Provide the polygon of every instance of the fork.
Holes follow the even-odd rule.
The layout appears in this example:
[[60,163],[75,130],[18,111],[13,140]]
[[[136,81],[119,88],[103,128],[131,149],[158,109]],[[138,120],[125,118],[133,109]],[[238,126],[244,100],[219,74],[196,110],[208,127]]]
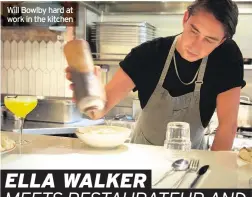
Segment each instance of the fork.
[[192,172],[196,172],[199,166],[199,160],[197,159],[191,159],[189,163],[189,167],[188,168],[179,180],[176,181],[172,187],[173,188],[178,188],[180,186],[184,179],[187,174],[187,173]]

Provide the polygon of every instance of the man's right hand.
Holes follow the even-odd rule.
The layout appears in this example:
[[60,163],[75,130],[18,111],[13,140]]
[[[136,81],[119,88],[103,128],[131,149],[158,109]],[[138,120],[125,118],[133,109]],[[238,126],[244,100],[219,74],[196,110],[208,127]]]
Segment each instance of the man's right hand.
[[[124,71],[120,66],[117,71],[115,73],[110,81],[106,84],[105,88],[107,101],[106,102],[106,106],[103,111],[91,111],[86,114],[92,119],[98,119],[103,117],[107,113],[122,100],[132,91],[135,86],[134,82],[131,79]],[[66,70],[66,78],[72,82],[71,75],[71,68],[67,67]],[[101,80],[101,74],[100,67],[95,67],[95,75],[99,78],[97,79]],[[74,85],[73,82],[70,86],[71,90],[73,90]]]

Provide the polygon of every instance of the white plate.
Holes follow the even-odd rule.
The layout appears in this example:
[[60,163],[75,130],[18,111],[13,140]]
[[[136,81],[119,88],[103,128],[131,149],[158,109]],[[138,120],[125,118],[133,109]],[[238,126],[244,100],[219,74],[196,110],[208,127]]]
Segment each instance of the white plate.
[[15,150],[16,146],[15,144],[13,148],[12,148],[1,152],[1,155],[3,155],[12,151]]

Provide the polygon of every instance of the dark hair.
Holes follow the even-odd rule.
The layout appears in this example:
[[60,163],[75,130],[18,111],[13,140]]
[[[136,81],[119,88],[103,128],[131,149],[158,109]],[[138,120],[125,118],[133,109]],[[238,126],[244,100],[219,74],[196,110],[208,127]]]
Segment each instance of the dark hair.
[[213,14],[217,20],[221,22],[224,28],[226,38],[232,38],[236,31],[236,27],[238,22],[238,8],[236,4],[237,3],[232,2],[232,0],[197,0],[188,7],[189,15],[193,15],[196,12],[202,9]]

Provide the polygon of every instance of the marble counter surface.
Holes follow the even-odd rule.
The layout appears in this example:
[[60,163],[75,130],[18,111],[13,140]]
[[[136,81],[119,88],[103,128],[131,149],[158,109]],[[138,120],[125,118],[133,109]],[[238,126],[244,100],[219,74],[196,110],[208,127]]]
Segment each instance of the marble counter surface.
[[[243,161],[238,157],[237,152],[217,152],[193,150],[186,153],[172,151],[168,152],[162,148],[164,147],[132,144],[126,143],[114,149],[96,149],[88,147],[77,138],[70,138],[50,136],[38,135],[24,134],[24,138],[30,141],[30,144],[21,147],[17,146],[12,152],[6,153],[1,155],[1,168],[4,169],[152,169],[152,180],[154,181],[159,178],[162,174],[170,168],[172,162],[178,158],[199,159],[201,166],[210,164],[210,168],[203,178],[196,187],[201,188],[250,188],[249,179],[252,178],[252,165]],[[177,172],[168,177],[156,187],[170,188],[175,181],[184,173],[182,172]],[[189,185],[196,176],[196,173],[189,173],[180,188],[188,188]],[[1,132],[16,140],[19,134],[11,132]]]

